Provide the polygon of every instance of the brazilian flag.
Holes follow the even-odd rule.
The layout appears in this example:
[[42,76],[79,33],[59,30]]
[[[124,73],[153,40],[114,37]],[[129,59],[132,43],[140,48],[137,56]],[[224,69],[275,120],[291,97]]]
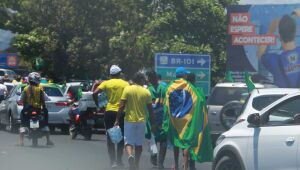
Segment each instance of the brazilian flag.
[[244,78],[245,80],[245,84],[246,82],[247,88],[249,93],[256,88],[255,87],[255,86],[251,78],[251,77],[248,72],[245,72]]
[[189,149],[190,155],[192,159],[201,162],[207,162],[212,161],[212,154],[213,152],[211,138],[208,126],[208,114],[204,94],[202,90],[198,90],[190,83],[183,79],[178,79],[172,82],[171,82],[166,91],[165,101],[164,106],[164,110],[166,114],[164,121],[163,126],[164,131],[168,134],[168,137],[173,145],[180,148],[185,149]]

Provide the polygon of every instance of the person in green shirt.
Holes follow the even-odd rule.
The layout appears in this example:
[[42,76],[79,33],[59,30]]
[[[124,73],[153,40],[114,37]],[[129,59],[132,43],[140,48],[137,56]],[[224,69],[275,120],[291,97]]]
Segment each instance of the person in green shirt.
[[[164,162],[167,148],[167,141],[166,136],[162,133],[163,131],[161,130],[162,126],[163,118],[164,117],[163,104],[165,93],[165,91],[167,84],[163,82],[158,82],[158,77],[155,71],[149,71],[151,72],[147,72],[148,82],[148,90],[150,91],[152,100],[152,106],[155,117],[154,123],[155,123],[157,128],[157,132],[154,135],[156,143],[160,143],[160,145],[158,157],[158,162],[157,159],[157,154],[152,154],[150,159],[152,164],[156,166],[157,166],[157,164],[159,169],[163,169],[165,167],[163,166]],[[147,131],[146,138],[151,139],[151,130],[149,124],[150,126],[149,120],[147,123]]]

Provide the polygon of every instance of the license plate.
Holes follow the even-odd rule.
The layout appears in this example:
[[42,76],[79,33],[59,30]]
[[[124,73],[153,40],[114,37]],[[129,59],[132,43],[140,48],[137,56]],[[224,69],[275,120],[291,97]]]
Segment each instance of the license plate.
[[39,128],[39,121],[36,121],[30,120],[30,128],[34,129]]
[[88,125],[93,125],[94,124],[94,120],[90,119],[88,119],[87,122]]

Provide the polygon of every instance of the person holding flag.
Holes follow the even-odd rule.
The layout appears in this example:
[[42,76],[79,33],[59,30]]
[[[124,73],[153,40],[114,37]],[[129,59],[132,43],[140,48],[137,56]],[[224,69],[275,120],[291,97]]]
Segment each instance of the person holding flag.
[[212,146],[209,129],[208,128],[208,119],[206,103],[204,94],[193,85],[186,80],[188,72],[184,67],[180,67],[176,69],[176,80],[172,81],[166,90],[165,99],[164,110],[166,114],[163,125],[163,129],[168,135],[170,142],[174,145],[174,149],[175,169],[179,169],[178,162],[179,152],[179,148],[183,149],[184,159],[184,170],[187,170],[189,165],[189,158],[190,158],[199,162],[208,162],[212,160]]

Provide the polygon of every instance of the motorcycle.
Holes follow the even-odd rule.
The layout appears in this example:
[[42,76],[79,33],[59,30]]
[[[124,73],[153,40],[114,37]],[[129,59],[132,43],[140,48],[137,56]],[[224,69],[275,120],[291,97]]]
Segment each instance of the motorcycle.
[[38,138],[40,138],[46,135],[47,131],[46,127],[46,118],[44,112],[45,111],[32,109],[26,113],[29,117],[28,135],[27,137],[32,140],[32,146],[36,147],[38,144]]
[[84,112],[80,111],[77,104],[73,104],[69,113],[70,121],[69,131],[70,133],[71,139],[76,139],[77,135],[80,134],[86,139],[84,140],[91,140],[92,134],[92,128],[95,123],[95,121],[94,117],[96,113],[96,108],[89,108],[85,111]]

